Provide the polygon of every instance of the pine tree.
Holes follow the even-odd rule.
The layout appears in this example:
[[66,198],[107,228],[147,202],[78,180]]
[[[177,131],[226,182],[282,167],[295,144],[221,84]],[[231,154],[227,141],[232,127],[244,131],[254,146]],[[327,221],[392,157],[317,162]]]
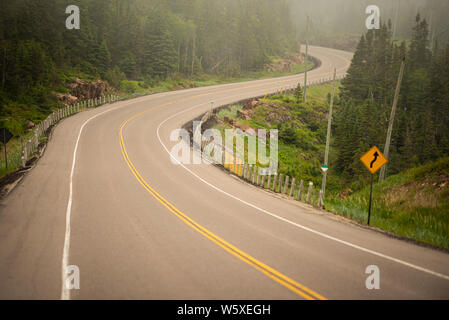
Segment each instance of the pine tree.
[[98,53],[97,58],[97,64],[100,75],[104,78],[106,72],[109,70],[111,61],[111,55],[108,49],[107,45],[106,40],[103,40],[97,52]]
[[299,83],[298,83],[294,91],[294,95],[297,101],[302,101],[303,97],[303,92]]
[[147,19],[145,30],[145,34],[146,44],[144,56],[144,72],[157,77],[165,78],[168,74],[176,69],[177,53],[174,46],[174,39],[164,20],[164,17],[160,14],[157,13]]

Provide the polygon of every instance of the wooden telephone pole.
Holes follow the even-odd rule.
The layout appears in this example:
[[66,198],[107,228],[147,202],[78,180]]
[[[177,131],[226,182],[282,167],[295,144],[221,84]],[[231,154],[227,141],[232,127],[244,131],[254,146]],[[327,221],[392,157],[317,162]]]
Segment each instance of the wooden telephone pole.
[[[389,123],[387,134],[387,136],[384,149],[384,155],[387,159],[389,156],[389,151],[390,145],[393,126],[396,110],[401,83],[402,80],[405,63],[405,58],[401,61],[401,65],[394,97]],[[383,166],[381,169],[379,177],[379,182],[383,181],[385,179],[386,169],[387,166]]]
[[306,99],[307,87],[307,69],[308,51],[308,32],[309,16],[307,16],[306,29],[306,46],[305,61],[304,63],[305,65],[304,85],[304,92],[303,94],[304,98],[304,102],[306,102],[307,98]]

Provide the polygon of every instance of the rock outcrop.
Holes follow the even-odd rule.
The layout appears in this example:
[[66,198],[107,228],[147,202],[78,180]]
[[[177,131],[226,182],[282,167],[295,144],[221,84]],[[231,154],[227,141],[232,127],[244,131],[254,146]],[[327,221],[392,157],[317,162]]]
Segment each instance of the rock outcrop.
[[267,71],[274,72],[291,72],[292,63],[298,65],[303,63],[304,62],[304,58],[300,55],[298,55],[288,54],[284,60],[275,63],[267,64],[266,63],[265,68]]
[[81,100],[97,98],[104,96],[109,92],[113,90],[106,81],[99,80],[91,82],[83,80],[77,78],[73,82],[66,85],[69,90],[71,95],[76,97]]
[[25,124],[27,129],[33,129],[31,128],[35,127],[35,125],[31,120],[27,120]]
[[237,110],[237,116],[242,119],[247,120],[251,119],[250,118],[249,110]]
[[70,94],[64,94],[56,93],[56,96],[60,102],[64,103],[66,105],[71,105],[75,104],[79,101],[78,97],[74,96]]
[[254,99],[247,101],[243,106],[243,110],[250,110],[254,109],[257,105],[258,103],[258,99]]
[[73,82],[66,84],[66,86],[69,91],[70,92],[65,94],[59,93],[55,93],[55,95],[59,101],[67,105],[73,105],[81,101],[89,99],[93,99],[103,97],[110,93],[115,91],[108,83],[102,80],[92,81],[92,82],[76,78]]

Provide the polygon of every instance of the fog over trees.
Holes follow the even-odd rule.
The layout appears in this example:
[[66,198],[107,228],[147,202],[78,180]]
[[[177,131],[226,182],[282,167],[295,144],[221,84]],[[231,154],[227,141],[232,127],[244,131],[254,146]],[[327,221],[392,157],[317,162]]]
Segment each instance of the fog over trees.
[[[288,51],[299,52],[295,29],[289,16],[290,10],[286,0],[244,0],[81,0],[69,2],[65,0],[15,0],[0,2],[0,70],[2,74],[0,88],[0,105],[9,105],[8,112],[3,106],[0,110],[0,117],[15,117],[14,113],[18,108],[37,110],[26,117],[41,117],[35,112],[44,114],[57,105],[52,92],[65,90],[66,83],[77,77],[90,80],[104,79],[119,90],[126,79],[138,81],[142,89],[157,85],[160,81],[176,77],[192,77],[199,74],[211,74],[225,77],[238,76],[244,72],[262,70],[272,57],[284,55]],[[66,28],[66,9],[67,5],[78,5],[80,12],[80,30],[70,30]],[[20,104],[13,108],[14,103]]]
[[419,12],[422,18],[426,20],[429,25],[429,40],[442,42],[449,39],[449,21],[447,17],[449,13],[449,1],[443,0],[333,0],[289,0],[292,17],[300,38],[305,38],[307,16],[309,16],[309,37],[311,43],[326,44],[350,36],[359,36],[366,30],[365,25],[366,14],[364,9],[369,5],[375,5],[379,7],[381,20],[386,23],[391,20],[393,34],[395,39],[411,39],[415,16]]

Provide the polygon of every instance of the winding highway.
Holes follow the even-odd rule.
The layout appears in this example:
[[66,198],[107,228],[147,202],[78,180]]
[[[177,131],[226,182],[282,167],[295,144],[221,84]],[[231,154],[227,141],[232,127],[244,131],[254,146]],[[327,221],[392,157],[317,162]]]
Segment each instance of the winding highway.
[[[175,142],[170,141],[170,133],[209,109],[212,99],[215,107],[278,90],[280,86],[291,86],[304,79],[301,75],[198,88],[157,94],[109,104],[77,114],[62,121],[54,130],[44,155],[13,191],[0,204],[0,299],[445,299],[449,298],[449,257],[447,253],[390,237],[295,201],[284,199],[245,183],[212,165],[175,165],[170,160],[169,151]],[[344,75],[353,56],[349,52],[319,47],[310,47],[309,53],[321,61],[321,65],[307,74],[309,82],[330,77],[335,66],[338,75]],[[80,273],[80,289],[68,290],[64,284],[67,279],[65,269],[71,265],[78,266]],[[380,288],[369,290],[366,286],[366,267],[376,265],[380,272]]]

